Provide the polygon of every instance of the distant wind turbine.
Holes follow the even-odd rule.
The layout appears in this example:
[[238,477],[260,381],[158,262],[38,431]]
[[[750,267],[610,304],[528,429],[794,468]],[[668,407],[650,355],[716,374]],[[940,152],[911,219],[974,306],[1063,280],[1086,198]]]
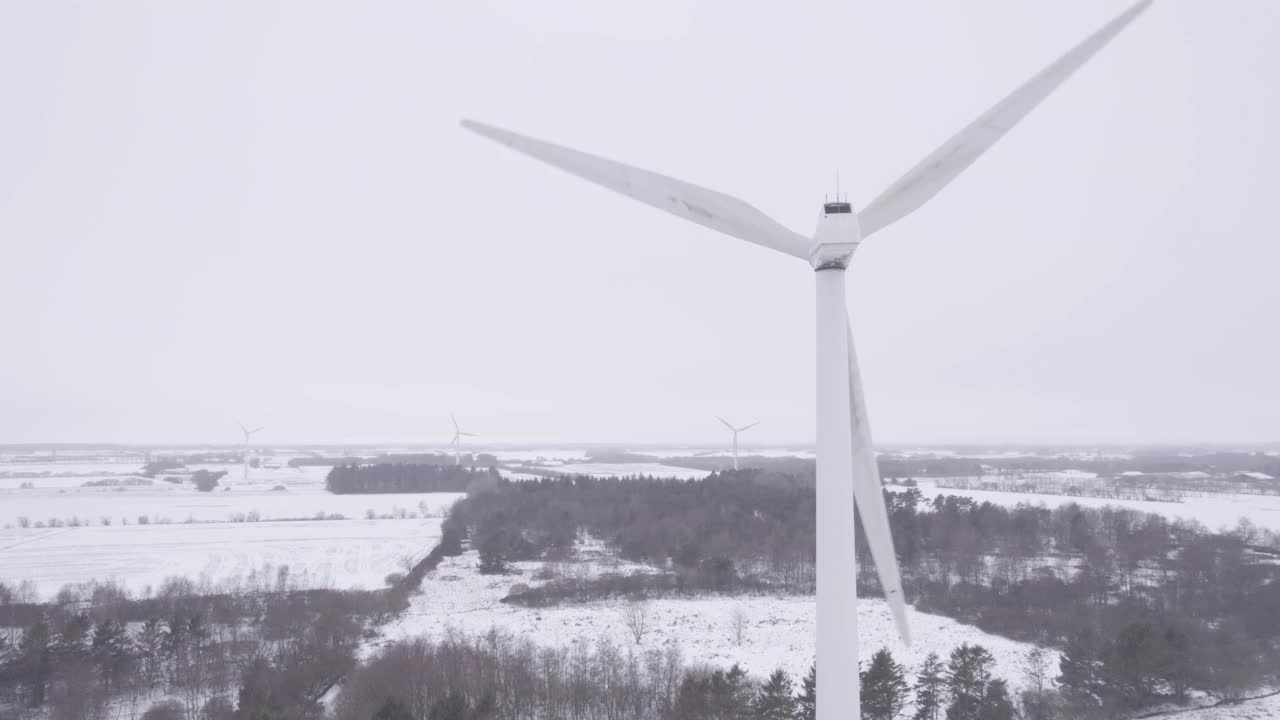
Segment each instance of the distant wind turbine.
[[759,421],[740,427],[735,427],[723,418],[717,416],[717,419],[732,432],[732,447],[733,467],[734,471],[739,469],[738,451],[739,451],[738,437],[739,433],[749,429],[759,424]]
[[249,467],[250,445],[251,436],[264,428],[260,426],[252,429],[247,427],[237,420],[237,424],[243,432],[243,447],[242,460],[243,470],[242,475],[243,481],[247,483],[249,476]]
[[[817,720],[841,720],[859,717],[857,602],[854,510],[855,502],[887,602],[904,642],[910,638],[900,576],[872,442],[862,384],[854,351],[845,295],[845,270],[862,240],[920,208],[948,185],[1147,8],[1153,0],[1142,0],[1095,32],[968,125],[886,189],[859,213],[839,197],[823,205],[813,237],[794,232],[738,198],[645,170],[471,120],[461,122],[466,129],[594,183],[697,224],[808,262],[816,274],[817,434],[816,487],[817,499],[817,659]],[[858,93],[856,84],[843,79],[831,84],[832,92]],[[730,272],[732,265],[722,262],[717,269]]]
[[476,434],[462,431],[455,416],[451,413],[451,418],[455,431],[450,444],[454,451],[455,459],[455,465],[460,465],[460,456],[461,442],[463,437],[479,437]]

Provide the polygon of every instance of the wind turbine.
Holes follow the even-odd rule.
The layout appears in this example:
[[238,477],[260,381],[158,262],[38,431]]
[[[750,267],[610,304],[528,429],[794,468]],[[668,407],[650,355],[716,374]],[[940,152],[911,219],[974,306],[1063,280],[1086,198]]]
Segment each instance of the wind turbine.
[[759,421],[740,427],[735,427],[723,418],[717,416],[717,419],[731,431],[733,439],[732,443],[733,467],[734,471],[739,469],[738,456],[738,437],[739,433],[758,425]]
[[452,413],[451,418],[455,431],[450,444],[454,451],[455,459],[455,465],[460,465],[460,455],[461,439],[464,437],[478,437],[478,435],[462,431],[455,417]]
[[793,232],[740,199],[682,181],[470,120],[461,121],[465,128],[580,177],[705,227],[808,261],[816,276],[817,402],[817,684],[821,689],[816,710],[819,720],[858,717],[859,706],[854,513],[855,501],[887,601],[904,642],[909,642],[905,603],[876,462],[845,297],[845,269],[862,239],[913,212],[943,189],[1150,5],[1153,0],[1143,0],[1112,20],[1010,94],[926,157],[857,214],[840,198],[824,204],[813,238]]
[[247,427],[241,422],[237,421],[237,425],[241,428],[244,438],[244,445],[242,457],[243,469],[242,478],[243,476],[243,482],[247,483],[249,475],[249,466],[250,440],[252,435],[262,430],[261,426],[251,429]]

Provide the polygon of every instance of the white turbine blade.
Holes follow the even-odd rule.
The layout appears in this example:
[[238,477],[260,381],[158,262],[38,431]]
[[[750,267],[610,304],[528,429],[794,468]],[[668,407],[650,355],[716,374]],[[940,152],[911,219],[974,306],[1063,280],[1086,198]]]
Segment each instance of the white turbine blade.
[[479,435],[474,433],[464,432],[463,432],[458,433],[462,436],[469,437],[479,437]]
[[741,432],[749,429],[758,425],[759,421],[752,423],[736,429],[737,432]]
[[455,416],[452,412],[451,414],[451,420],[455,429],[455,433],[460,432],[460,428]]
[[850,383],[850,401],[852,421],[853,473],[854,501],[880,580],[884,594],[903,642],[910,646],[911,640],[901,579],[876,459],[872,446],[870,428],[854,345],[851,325],[847,324]]
[[461,124],[464,128],[592,182],[657,208],[717,231],[800,258],[808,259],[811,240],[788,229],[742,200],[708,189],[628,165],[470,120],[463,120]]
[[717,416],[717,420],[718,420],[725,426],[733,432],[739,431],[727,421],[721,417]]
[[250,432],[244,424],[238,420],[236,420],[236,424],[241,428],[242,432],[246,433],[247,434]]
[[863,238],[911,213],[933,197],[1002,137],[1042,101],[1149,6],[1153,0],[1143,0],[1117,17],[1032,78],[945,143],[898,180],[867,206],[858,216]]

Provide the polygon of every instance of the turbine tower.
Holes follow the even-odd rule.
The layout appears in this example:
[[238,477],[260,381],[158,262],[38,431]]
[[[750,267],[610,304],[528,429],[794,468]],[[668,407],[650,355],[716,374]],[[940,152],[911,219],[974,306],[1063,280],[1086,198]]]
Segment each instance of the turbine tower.
[[759,421],[740,427],[735,427],[723,418],[717,416],[717,419],[732,432],[732,447],[733,467],[734,471],[739,469],[738,454],[738,437],[739,433],[758,425]]
[[452,413],[451,418],[455,431],[449,446],[453,448],[455,459],[455,465],[460,465],[460,457],[461,439],[464,437],[478,437],[478,435],[462,431],[455,417]]
[[242,464],[243,468],[242,477],[243,482],[247,483],[249,476],[249,465],[250,443],[251,436],[264,428],[260,426],[252,429],[246,427],[242,422],[236,421],[243,433],[243,443]]
[[1152,0],[1143,0],[1112,20],[976,119],[895,182],[858,214],[839,198],[823,205],[813,238],[793,232],[737,198],[628,165],[465,119],[464,128],[597,184],[700,225],[808,262],[816,274],[817,436],[817,686],[818,720],[835,720],[859,716],[858,655],[854,514],[855,502],[887,602],[904,642],[910,642],[905,603],[876,461],[845,298],[845,270],[861,240],[919,208],[952,181],[1151,4]]

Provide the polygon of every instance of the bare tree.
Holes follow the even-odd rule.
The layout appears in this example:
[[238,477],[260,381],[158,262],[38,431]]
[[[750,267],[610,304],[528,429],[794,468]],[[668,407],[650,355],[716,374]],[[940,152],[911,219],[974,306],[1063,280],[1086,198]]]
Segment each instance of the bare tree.
[[740,646],[744,641],[748,625],[748,620],[745,610],[740,606],[736,606],[732,612],[730,624],[731,634],[734,640],[735,644]]
[[636,644],[640,644],[649,626],[650,607],[645,600],[631,600],[622,607],[622,614],[624,623],[634,640]]

